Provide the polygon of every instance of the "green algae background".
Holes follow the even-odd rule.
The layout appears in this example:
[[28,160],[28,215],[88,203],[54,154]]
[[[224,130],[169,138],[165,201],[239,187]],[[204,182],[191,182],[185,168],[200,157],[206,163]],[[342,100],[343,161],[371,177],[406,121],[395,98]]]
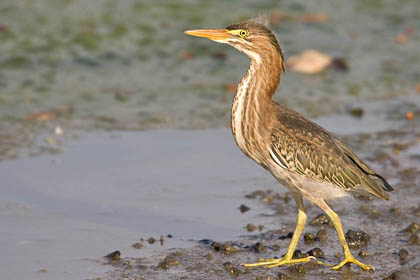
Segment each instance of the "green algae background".
[[[317,117],[339,112],[346,112],[348,108],[367,101],[387,99],[415,93],[414,87],[420,80],[419,54],[420,36],[420,6],[416,0],[398,1],[303,1],[201,1],[183,0],[179,1],[51,0],[3,0],[0,4],[0,158],[19,156],[19,146],[39,147],[39,135],[50,134],[57,125],[66,131],[77,129],[139,130],[161,128],[193,128],[228,127],[232,93],[226,86],[237,84],[247,68],[248,58],[229,47],[186,36],[184,30],[198,28],[222,28],[232,23],[263,14],[282,13],[285,18],[271,24],[284,50],[286,58],[307,49],[315,49],[334,57],[344,58],[350,70],[346,72],[330,70],[314,76],[286,72],[275,99],[310,117]],[[298,15],[323,12],[331,17],[327,22],[309,23],[295,20]],[[37,121],[33,114],[51,111],[54,115],[47,121]],[[402,44],[395,41],[399,33],[408,33],[406,43]]]

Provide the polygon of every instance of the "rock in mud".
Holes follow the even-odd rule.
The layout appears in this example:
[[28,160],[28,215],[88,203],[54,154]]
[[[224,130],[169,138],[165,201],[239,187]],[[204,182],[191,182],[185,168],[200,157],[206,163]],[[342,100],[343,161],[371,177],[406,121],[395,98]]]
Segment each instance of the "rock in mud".
[[290,266],[288,270],[293,273],[305,274],[307,270],[304,264],[298,264],[296,265]]
[[228,271],[231,276],[238,276],[242,271],[236,267],[230,262],[227,262],[223,263],[223,266],[226,271]]
[[121,259],[121,255],[120,251],[117,250],[117,251],[112,252],[105,256],[105,258],[111,262],[119,261]]
[[364,258],[370,255],[366,250],[360,250],[359,254],[357,255],[360,257]]
[[247,206],[243,204],[242,203],[239,207],[240,212],[243,213],[244,213],[250,210],[250,207]]
[[313,219],[310,223],[310,225],[323,225],[328,224],[330,223],[330,219],[326,216],[328,215],[323,214],[319,214],[318,216]]
[[256,228],[256,226],[252,224],[247,224],[247,226],[245,227],[248,232],[253,232]]
[[360,248],[365,246],[368,245],[369,242],[371,238],[368,234],[362,231],[358,231],[348,230],[348,232],[346,234],[346,239],[350,248],[353,249],[360,249]]
[[408,245],[420,245],[420,241],[418,235],[414,234],[413,234],[409,237],[408,241]]
[[293,253],[293,257],[294,259],[299,258],[303,258],[308,257],[308,254],[306,253],[302,253],[302,251],[300,250],[295,250],[294,255]]
[[151,237],[147,239],[147,242],[150,244],[154,244],[156,241],[157,240],[153,237]]
[[258,242],[254,244],[249,247],[249,248],[252,252],[257,253],[265,252],[266,250],[266,249],[261,242]]
[[324,253],[320,248],[316,247],[312,249],[307,252],[307,255],[312,256],[316,258],[324,258]]
[[179,259],[180,253],[179,252],[176,252],[169,254],[164,260],[159,263],[157,267],[161,269],[167,270],[168,269],[172,266],[180,265],[179,264]]
[[277,239],[282,239],[280,240],[287,239],[291,239],[293,235],[293,232],[290,232],[286,235],[282,235]]
[[390,210],[391,214],[393,214],[395,216],[399,216],[403,213],[402,212],[401,208],[397,207],[395,207]]
[[289,280],[290,278],[286,275],[282,273],[278,273],[274,279],[275,280]]
[[315,236],[313,233],[305,233],[304,236],[304,241],[306,244],[310,244],[314,242],[315,242],[316,237]]
[[419,224],[418,224],[414,222],[412,223],[411,223],[408,227],[401,231],[403,232],[407,232],[412,234],[418,232],[420,228]]
[[318,241],[319,241],[323,243],[327,241],[328,237],[327,238],[327,233],[325,229],[322,229],[317,232],[315,240]]
[[409,254],[407,250],[405,249],[400,249],[399,253],[398,254],[398,255],[400,259],[400,261],[405,261],[407,258]]
[[219,252],[224,255],[231,255],[238,252],[240,250],[229,243],[222,244],[222,243],[217,242],[213,242],[209,245],[213,248],[214,251]]
[[132,243],[132,247],[136,249],[139,249],[143,247],[143,245],[139,242],[137,242],[133,244]]
[[397,280],[401,279],[399,275],[399,271],[396,271],[392,272],[392,274],[382,279],[385,280]]

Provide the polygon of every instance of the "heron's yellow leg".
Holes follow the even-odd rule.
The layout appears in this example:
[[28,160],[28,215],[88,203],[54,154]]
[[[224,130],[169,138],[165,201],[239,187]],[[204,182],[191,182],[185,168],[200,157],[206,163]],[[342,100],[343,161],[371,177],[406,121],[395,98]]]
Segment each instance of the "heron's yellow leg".
[[337,265],[333,267],[332,268],[332,269],[337,270],[344,266],[345,264],[349,263],[353,263],[357,265],[363,269],[364,270],[370,270],[374,271],[375,270],[373,266],[364,264],[359,261],[355,259],[351,253],[344,234],[341,221],[338,215],[324,202],[324,203],[326,207],[327,208],[321,207],[327,214],[330,218],[337,232],[339,240],[341,244],[344,254],[345,259]]
[[295,250],[301,234],[305,226],[307,218],[303,204],[302,197],[297,195],[295,197],[298,207],[298,215],[297,224],[290,243],[286,254],[283,258],[279,259],[261,259],[256,263],[246,264],[242,264],[246,267],[252,267],[263,266],[269,268],[271,268],[283,265],[290,265],[292,264],[308,262],[315,259],[315,257],[309,257],[296,259],[292,259]]

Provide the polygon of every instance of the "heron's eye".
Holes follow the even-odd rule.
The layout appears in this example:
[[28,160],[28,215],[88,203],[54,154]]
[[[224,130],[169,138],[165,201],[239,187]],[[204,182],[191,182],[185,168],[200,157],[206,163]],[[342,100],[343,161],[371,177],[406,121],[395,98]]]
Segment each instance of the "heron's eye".
[[240,30],[239,35],[241,38],[244,38],[248,36],[248,31],[246,30]]

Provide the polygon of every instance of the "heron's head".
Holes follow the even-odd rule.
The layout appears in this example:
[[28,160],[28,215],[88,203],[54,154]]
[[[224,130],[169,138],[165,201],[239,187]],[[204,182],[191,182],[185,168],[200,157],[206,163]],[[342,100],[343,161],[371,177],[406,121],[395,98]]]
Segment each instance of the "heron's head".
[[230,25],[224,29],[213,29],[189,30],[184,32],[189,35],[208,38],[209,39],[221,43],[225,43],[230,45],[242,52],[246,54],[252,59],[259,61],[261,61],[261,57],[272,54],[273,52],[277,52],[282,58],[282,51],[275,36],[266,25],[253,20],[250,20]]

